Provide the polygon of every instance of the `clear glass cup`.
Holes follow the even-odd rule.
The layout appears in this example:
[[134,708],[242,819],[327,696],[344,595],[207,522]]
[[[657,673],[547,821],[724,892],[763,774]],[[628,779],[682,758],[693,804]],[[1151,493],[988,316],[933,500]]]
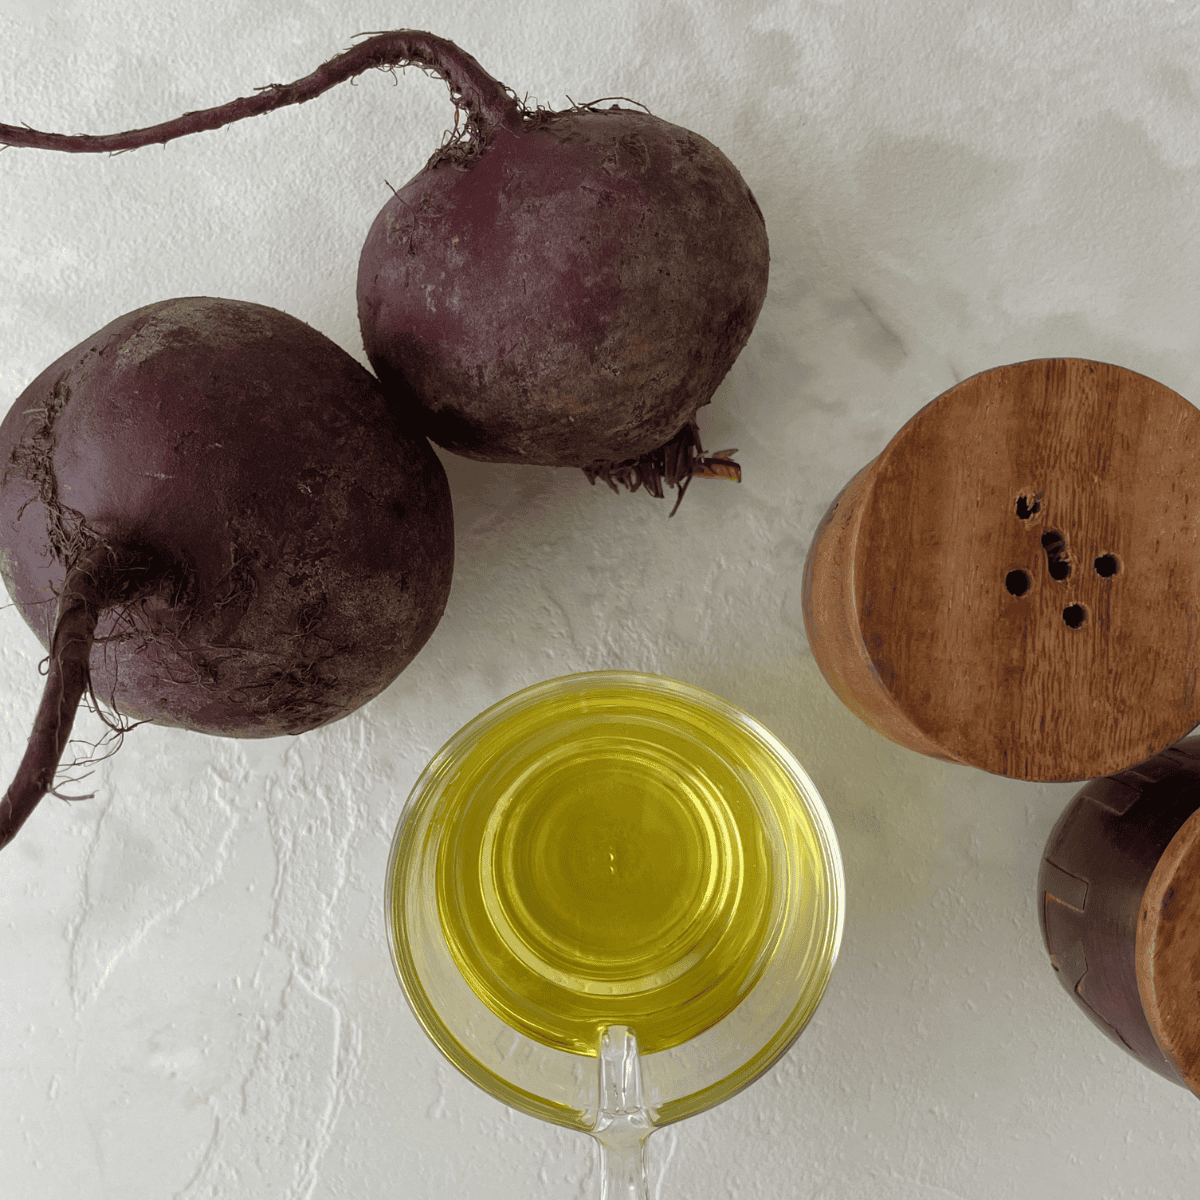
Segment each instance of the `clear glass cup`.
[[646,1197],[644,1142],[655,1129],[714,1106],[756,1080],[787,1051],[808,1022],[823,995],[840,947],[844,914],[844,878],[836,834],[816,787],[789,751],[753,718],[711,693],[678,681],[638,672],[609,671],[555,678],[516,693],[476,717],[451,738],[422,772],[399,819],[387,870],[385,916],[393,962],[409,1004],[434,1044],[474,1083],[518,1111],[592,1134],[600,1147],[602,1200]]

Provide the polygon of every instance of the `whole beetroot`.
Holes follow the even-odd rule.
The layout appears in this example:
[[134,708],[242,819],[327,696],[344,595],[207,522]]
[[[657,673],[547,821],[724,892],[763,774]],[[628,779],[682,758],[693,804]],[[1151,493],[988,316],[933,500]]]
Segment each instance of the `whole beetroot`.
[[651,454],[680,434],[711,397],[750,335],[765,295],[768,270],[767,237],[759,208],[740,174],[717,148],[699,136],[648,114],[621,108],[528,114],[511,102],[481,131],[472,157],[438,156],[384,206],[369,232],[358,266],[359,317],[366,353],[384,385],[408,384],[426,411],[429,436],[448,450],[476,459],[598,469]]
[[373,377],[331,340],[294,318],[262,305],[192,296],[149,305],[120,317],[58,359],[29,385],[0,425],[0,575],[26,620],[50,653],[46,686],[27,752],[0,806],[0,847],[8,842],[52,783],[79,700],[89,691],[127,717],[226,737],[261,737],[300,733],[346,715],[383,690],[413,658],[436,627],[448,597],[453,561],[452,513],[446,475],[426,439],[404,428]]
[[446,79],[457,111],[455,133],[418,175],[388,201],[370,229],[358,266],[358,309],[364,345],[372,365],[397,406],[414,410],[431,439],[457,453],[480,460],[582,467],[589,476],[662,495],[662,483],[683,488],[693,474],[740,478],[739,468],[724,456],[704,457],[694,416],[710,399],[750,335],[766,294],[769,254],[763,215],[743,178],[720,150],[700,136],[642,111],[594,103],[559,112],[528,109],[455,44],[422,31],[376,34],[298,81],[141,130],[105,136],[65,136],[0,124],[0,144],[85,152],[116,151],[162,142],[312,98],[366,69],[417,65]]

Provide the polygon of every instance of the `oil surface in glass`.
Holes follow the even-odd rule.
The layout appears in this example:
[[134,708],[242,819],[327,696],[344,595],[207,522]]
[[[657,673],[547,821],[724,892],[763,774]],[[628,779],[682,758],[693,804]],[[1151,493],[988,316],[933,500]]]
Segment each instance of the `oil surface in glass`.
[[446,782],[435,823],[438,842],[436,881],[438,915],[452,958],[474,992],[501,1020],[540,1043],[594,1056],[604,1027],[624,1024],[634,1030],[643,1054],[679,1045],[723,1019],[753,987],[771,956],[788,905],[812,906],[814,872],[795,868],[796,859],[819,860],[819,848],[796,795],[796,784],[773,753],[739,723],[677,695],[622,685],[591,692],[550,696],[487,730]]

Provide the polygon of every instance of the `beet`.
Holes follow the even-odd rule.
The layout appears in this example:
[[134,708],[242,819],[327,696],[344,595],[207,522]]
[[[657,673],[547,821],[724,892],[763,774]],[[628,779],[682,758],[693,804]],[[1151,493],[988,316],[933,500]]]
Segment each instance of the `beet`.
[[27,753],[0,807],[0,846],[7,843],[51,784],[80,698],[90,693],[127,718],[229,737],[265,737],[303,732],[345,716],[383,690],[416,655],[440,619],[448,596],[453,560],[452,512],[446,474],[426,439],[404,428],[372,375],[324,335],[278,310],[245,302],[191,296],[149,305],[120,317],[58,359],[30,384],[0,425],[0,572],[13,600],[50,654],[45,691]]
[[594,103],[559,112],[529,109],[454,44],[424,32],[400,31],[373,36],[301,80],[143,130],[100,137],[45,134],[22,127],[0,126],[0,144],[75,151],[115,151],[168,140],[307,99],[371,67],[420,66],[445,78],[464,121],[419,174],[385,204],[369,233],[358,265],[358,308],[364,346],[373,368],[399,408],[411,409],[432,440],[452,451],[479,460],[582,467],[589,476],[662,495],[662,482],[682,488],[693,473],[740,478],[726,453],[704,457],[694,416],[710,399],[750,335],[766,294],[769,254],[763,215],[743,178],[720,150],[700,136],[642,111]]
[[490,130],[477,157],[462,163],[439,157],[386,203],[369,232],[359,265],[358,300],[364,347],[382,383],[408,383],[428,413],[428,432],[435,442],[468,458],[587,468],[642,457],[673,439],[708,401],[748,338],[764,298],[767,279],[767,239],[759,210],[742,178],[718,149],[695,134],[647,114],[618,108],[527,117],[513,104],[504,124]]

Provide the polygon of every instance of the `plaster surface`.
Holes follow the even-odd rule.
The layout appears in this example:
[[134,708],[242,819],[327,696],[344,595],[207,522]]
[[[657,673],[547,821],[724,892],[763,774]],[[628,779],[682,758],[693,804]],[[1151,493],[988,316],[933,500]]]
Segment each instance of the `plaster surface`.
[[[798,755],[822,792],[842,841],[849,900],[842,956],[821,1009],[772,1073],[722,1107],[654,1135],[649,1144],[652,1196],[856,1200],[1035,1200],[1188,1196],[1200,1171],[1198,1102],[1109,1044],[1061,992],[1040,940],[1034,896],[1041,847],[1075,786],[1018,783],[905,752],[863,726],[837,701],[813,664],[800,613],[801,569],[816,523],[839,490],[921,406],[970,373],[1051,354],[1115,361],[1200,400],[1200,6],[1190,0],[839,0],[619,0],[586,8],[564,2],[213,1],[201,6],[0,0],[0,120],[59,131],[101,132],[144,125],[304,75],[365,31],[411,26],[449,36],[519,94],[549,106],[622,94],[714,141],[744,173],[766,217],[772,256],[770,289],[755,334],[699,421],[707,448],[738,447],[744,483],[694,482],[682,506],[589,486],[581,472],[472,463],[443,453],[457,512],[457,566],[446,617],[416,661],[384,694],[349,718],[300,738],[238,743],[143,725],[76,787],[94,799],[44,802],[0,861],[0,1193],[15,1200],[591,1197],[598,1188],[590,1140],[513,1113],[457,1075],[425,1038],[393,978],[382,921],[383,866],[404,799],[425,762],[469,717],[526,684],[580,670],[627,667],[679,677],[719,693],[756,716]],[[423,165],[454,116],[442,83],[414,72],[364,77],[301,107],[121,157],[0,153],[0,403],[7,407],[49,361],[124,311],[170,296],[212,294],[277,306],[312,324],[364,362],[353,297],[359,247],[378,208]],[[0,609],[0,769],[16,766],[37,702],[41,649],[13,608]]]

